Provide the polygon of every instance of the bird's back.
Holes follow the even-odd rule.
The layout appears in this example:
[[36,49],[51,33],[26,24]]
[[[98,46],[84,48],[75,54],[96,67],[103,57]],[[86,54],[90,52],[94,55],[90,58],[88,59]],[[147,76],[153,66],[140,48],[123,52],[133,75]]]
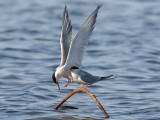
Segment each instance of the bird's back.
[[77,82],[75,83],[84,84],[92,84],[99,81],[100,79],[100,77],[91,75],[91,74],[87,72],[80,69],[76,69],[71,72],[73,79],[73,81]]

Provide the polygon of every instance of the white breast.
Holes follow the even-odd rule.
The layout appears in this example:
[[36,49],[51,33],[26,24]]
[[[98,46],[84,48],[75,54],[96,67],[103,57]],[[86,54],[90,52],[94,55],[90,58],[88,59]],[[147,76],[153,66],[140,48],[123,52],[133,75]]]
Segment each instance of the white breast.
[[58,76],[62,76],[70,80],[72,79],[71,74],[69,71],[68,73],[64,66],[59,66],[56,70],[56,72],[60,75]]
[[79,84],[85,84],[87,83],[82,80],[80,75],[76,73],[78,72],[74,70],[74,72],[71,72],[72,77],[73,81]]

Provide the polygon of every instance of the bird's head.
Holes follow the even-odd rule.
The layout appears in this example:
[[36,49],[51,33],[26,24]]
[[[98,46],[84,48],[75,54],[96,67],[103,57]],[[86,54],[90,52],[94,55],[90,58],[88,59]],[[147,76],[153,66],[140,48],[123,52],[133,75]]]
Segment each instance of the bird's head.
[[59,78],[58,73],[57,75],[55,70],[52,75],[53,82],[56,83],[58,88],[60,89],[59,83],[58,82]]
[[71,68],[67,70],[67,72],[71,72],[72,71],[75,69],[80,69],[78,67],[74,66],[72,67]]

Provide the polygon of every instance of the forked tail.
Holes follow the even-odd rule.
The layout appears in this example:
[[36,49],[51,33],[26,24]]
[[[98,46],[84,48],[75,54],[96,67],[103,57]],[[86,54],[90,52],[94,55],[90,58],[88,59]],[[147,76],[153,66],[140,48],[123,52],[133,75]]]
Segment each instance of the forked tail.
[[102,77],[101,76],[101,80],[108,80],[116,78],[112,76],[114,75],[108,75],[110,76]]

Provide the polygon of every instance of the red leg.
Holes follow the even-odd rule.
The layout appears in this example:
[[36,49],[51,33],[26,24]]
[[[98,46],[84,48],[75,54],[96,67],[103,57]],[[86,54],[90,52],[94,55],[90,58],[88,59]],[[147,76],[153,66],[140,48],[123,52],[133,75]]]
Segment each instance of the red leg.
[[68,83],[69,86],[72,82],[72,79],[70,83]]
[[69,83],[69,79],[67,83],[64,87],[67,87]]
[[69,79],[67,83],[64,87],[66,87],[72,83],[72,79],[70,83],[69,84]]
[[87,88],[87,84],[86,83],[85,90]]
[[[83,89],[85,84],[84,83],[82,87]],[[87,84],[86,83],[85,89],[87,88]]]

